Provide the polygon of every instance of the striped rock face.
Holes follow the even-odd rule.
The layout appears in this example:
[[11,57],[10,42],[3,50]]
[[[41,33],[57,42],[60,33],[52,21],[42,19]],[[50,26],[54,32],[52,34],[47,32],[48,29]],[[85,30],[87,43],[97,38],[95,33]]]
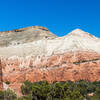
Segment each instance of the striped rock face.
[[[9,88],[16,92],[18,95],[22,95],[20,93],[20,87],[25,80],[30,80],[28,81],[35,82],[44,80],[48,80],[49,82],[60,81],[66,81],[70,80],[73,81],[82,80],[95,81],[99,81],[100,79],[100,39],[97,38],[88,33],[83,31],[79,29],[77,29],[73,31],[67,35],[62,37],[58,37],[50,32],[49,31],[49,30],[43,27],[35,26],[33,27],[25,28],[17,30],[5,32],[1,32],[0,35],[0,51],[1,63],[0,68],[1,66],[0,75],[0,83],[1,83],[0,87],[5,89]],[[10,83],[8,86],[6,83],[8,80]]]

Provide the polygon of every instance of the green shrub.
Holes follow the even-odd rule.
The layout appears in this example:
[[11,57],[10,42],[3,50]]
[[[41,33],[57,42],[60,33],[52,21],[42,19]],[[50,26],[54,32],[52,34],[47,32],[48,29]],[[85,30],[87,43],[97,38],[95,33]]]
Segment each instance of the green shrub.
[[8,89],[5,91],[4,92],[4,98],[7,100],[16,100],[17,96],[12,90]]
[[5,90],[7,91],[0,91],[0,100],[16,100],[17,99],[17,95],[12,91],[9,89]]
[[8,85],[11,83],[8,81],[4,82]]
[[4,92],[2,91],[0,91],[0,100],[4,100]]
[[[17,96],[14,92],[9,89],[5,91],[0,91],[0,100],[86,100],[84,99],[89,100],[100,100],[100,82],[92,82],[94,83],[90,82],[81,80],[80,81],[74,82],[69,81],[65,82],[55,82],[51,84],[46,81],[42,81],[33,83],[29,81],[25,81],[21,87],[21,91],[23,95],[22,97],[17,97]],[[90,94],[93,93],[93,95],[92,96],[88,94]]]

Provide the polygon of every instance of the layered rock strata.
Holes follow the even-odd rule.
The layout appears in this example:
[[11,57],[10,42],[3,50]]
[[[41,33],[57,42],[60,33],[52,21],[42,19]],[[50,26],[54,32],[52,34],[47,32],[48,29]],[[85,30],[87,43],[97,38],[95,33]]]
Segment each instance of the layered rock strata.
[[[100,81],[100,39],[97,38],[90,34],[79,29],[77,29],[73,31],[67,35],[63,37],[58,37],[54,35],[45,28],[36,26],[36,27],[27,28],[21,29],[15,31],[11,31],[7,33],[4,32],[0,34],[2,39],[1,42],[3,43],[0,48],[1,66],[0,78],[1,86],[5,89],[9,88],[16,92],[19,96],[20,94],[20,87],[25,80],[28,80],[32,82],[47,80],[50,82],[61,81],[69,81],[67,80],[76,81],[80,80],[95,81]],[[21,43],[12,45],[11,46],[10,42],[15,41],[12,36],[17,36],[16,41],[21,41]],[[4,40],[6,39],[9,38],[8,40],[8,44],[6,46]],[[8,80],[10,83],[8,86],[6,83]],[[36,29],[38,32],[40,33],[36,33]]]

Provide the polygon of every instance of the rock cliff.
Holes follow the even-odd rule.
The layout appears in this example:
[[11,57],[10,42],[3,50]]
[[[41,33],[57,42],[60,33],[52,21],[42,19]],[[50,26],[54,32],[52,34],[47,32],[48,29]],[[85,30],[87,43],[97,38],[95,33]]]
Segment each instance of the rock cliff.
[[[1,66],[0,78],[1,86],[5,89],[10,88],[14,91],[19,95],[20,95],[20,87],[25,80],[30,80],[28,81],[35,82],[44,80],[48,80],[49,82],[60,81],[69,81],[67,80],[75,81],[79,80],[96,81],[100,81],[100,39],[90,34],[79,29],[77,29],[71,32],[67,35],[62,37],[58,37],[50,32],[47,28],[36,26],[32,26],[34,27],[30,27],[12,31],[5,32],[1,32],[0,35],[0,48]],[[10,83],[8,86],[6,83],[8,80]],[[11,44],[11,43],[15,43],[16,44]]]

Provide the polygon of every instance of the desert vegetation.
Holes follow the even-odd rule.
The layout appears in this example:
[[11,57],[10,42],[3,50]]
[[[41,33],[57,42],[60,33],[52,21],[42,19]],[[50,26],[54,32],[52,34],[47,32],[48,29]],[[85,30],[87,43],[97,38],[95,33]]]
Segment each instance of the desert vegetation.
[[9,89],[5,91],[0,91],[0,100],[100,100],[100,82],[91,82],[80,80],[81,81],[73,82],[69,81],[65,82],[55,82],[51,84],[52,83],[48,83],[48,81],[43,81],[32,83],[28,81],[25,81],[21,87],[21,93],[24,95],[21,97],[19,97],[13,92]]

